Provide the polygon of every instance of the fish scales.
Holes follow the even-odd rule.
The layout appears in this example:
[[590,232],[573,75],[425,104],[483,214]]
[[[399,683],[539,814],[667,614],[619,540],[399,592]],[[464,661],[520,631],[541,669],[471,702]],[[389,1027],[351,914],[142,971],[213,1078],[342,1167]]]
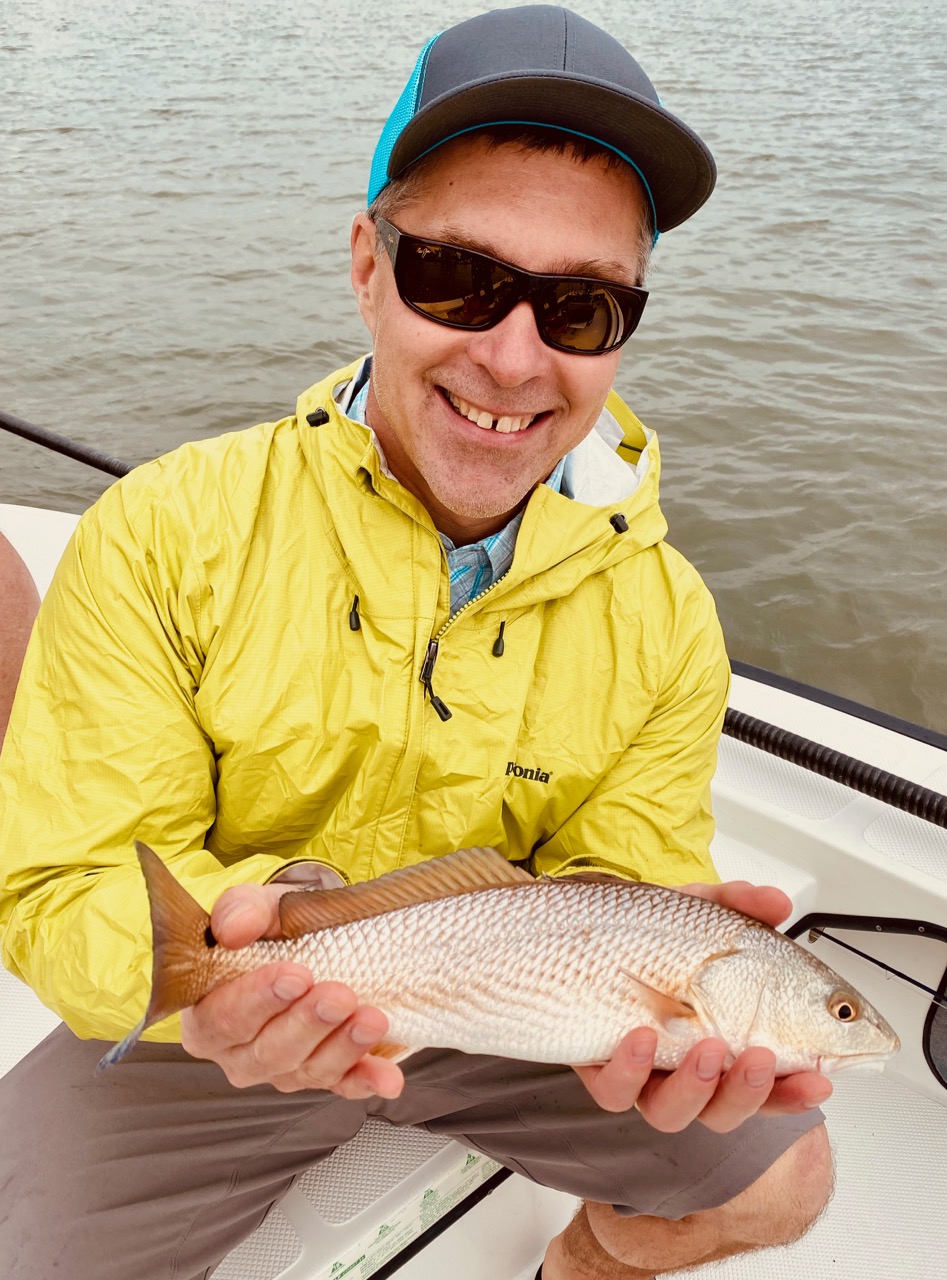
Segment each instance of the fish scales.
[[674,1068],[693,1045],[711,1035],[722,1037],[734,1057],[751,1043],[773,1049],[779,1074],[808,1069],[832,1071],[853,1065],[880,1065],[898,1046],[898,1038],[882,1017],[838,975],[793,941],[768,926],[695,895],[657,886],[594,876],[532,879],[492,849],[465,850],[346,889],[291,893],[279,905],[287,938],[256,942],[236,951],[215,944],[207,916],[150,850],[137,846],[151,901],[155,957],[151,999],[143,1023],[103,1059],[103,1066],[119,1060],[148,1025],[193,1002],[225,981],[280,959],[308,965],[317,981],[334,980],[350,986],[361,1002],[378,1006],[390,1020],[387,1041],[403,1054],[429,1046],[575,1066],[609,1059],[622,1037],[634,1027],[652,1026],[658,1035],[657,1067]]
[[455,898],[421,903],[290,941],[262,942],[247,948],[247,968],[278,959],[306,963],[318,981],[330,977],[352,987],[362,1001],[383,1008],[390,1022],[389,1040],[414,1047],[439,1046],[545,1062],[587,1063],[605,1060],[630,1026],[653,1026],[660,1036],[659,1066],[676,1066],[691,1046],[711,1032],[697,1024],[671,1044],[666,1029],[626,976],[628,972],[678,999],[686,998],[689,977],[710,952],[725,948],[747,923],[737,916],[721,927],[720,911],[702,899],[669,893],[657,887],[574,883],[562,878],[513,889],[485,890]]

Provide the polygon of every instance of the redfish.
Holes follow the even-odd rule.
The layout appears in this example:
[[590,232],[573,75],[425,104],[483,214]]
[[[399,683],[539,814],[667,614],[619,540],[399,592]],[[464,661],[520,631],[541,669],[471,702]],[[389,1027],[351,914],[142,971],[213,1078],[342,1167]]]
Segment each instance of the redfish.
[[151,906],[154,959],[151,997],[142,1022],[102,1060],[100,1069],[121,1059],[149,1025],[195,1003],[219,985],[271,962],[291,960],[309,967],[317,979],[340,981],[388,1016],[389,1036],[374,1052],[399,1060],[424,1047],[439,1047],[539,1062],[579,1065],[606,1061],[629,1029],[650,1025],[658,1035],[657,1067],[676,1068],[693,1045],[709,1036],[722,1037],[734,1057],[748,1046],[764,1046],[776,1053],[778,1074],[880,1064],[900,1046],[894,1030],[846,981],[793,941],[755,919],[681,891],[594,873],[536,879],[489,848],[470,848],[345,888],[286,893],[279,903],[283,937],[232,950],[216,943],[208,917],[150,848],[135,842]]

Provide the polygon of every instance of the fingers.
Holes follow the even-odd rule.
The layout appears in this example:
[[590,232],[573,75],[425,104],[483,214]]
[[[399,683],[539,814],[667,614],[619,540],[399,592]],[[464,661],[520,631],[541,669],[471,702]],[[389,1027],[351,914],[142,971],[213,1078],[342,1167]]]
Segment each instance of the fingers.
[[727,1072],[711,1100],[699,1116],[700,1122],[716,1132],[730,1132],[754,1114],[798,1114],[819,1106],[832,1094],[833,1087],[830,1081],[816,1072],[799,1073],[776,1080],[774,1055],[766,1049],[749,1049],[739,1056]]
[[[386,1035],[389,1026],[383,1013],[369,1006],[359,1005],[353,991],[338,982],[315,984],[311,972],[302,965],[283,963],[266,966],[223,985],[182,1013],[182,1046],[193,1056],[217,1062],[237,1088],[268,1082],[282,1092],[324,1088],[354,1099],[372,1096],[397,1097],[404,1085],[403,1074],[395,1064],[368,1054]],[[240,948],[262,937],[281,937],[278,900],[296,885],[245,885],[224,891],[213,908],[210,927],[221,945]]]
[[219,1061],[222,1055],[236,1046],[250,1043],[271,1019],[284,1011],[313,985],[312,975],[303,966],[290,964],[268,965],[220,986],[182,1014],[183,1047],[194,1056]]
[[781,890],[773,886],[757,886],[745,881],[731,881],[716,885],[692,884],[682,887],[681,891],[710,900],[730,909],[738,911],[775,928],[791,914],[793,907],[792,900]]
[[182,1013],[182,1044],[191,1055],[217,1062],[235,1087],[267,1083],[284,1092],[306,1089],[329,1089],[347,1097],[398,1096],[403,1086],[403,1074],[394,1063],[364,1056],[385,1037],[389,1023],[382,1012],[370,1006],[359,1005],[353,992],[341,983],[314,983],[311,973],[303,966],[285,963],[270,965],[222,986]]
[[712,1099],[719,1085],[728,1053],[726,1044],[721,1039],[708,1039],[692,1048],[677,1069],[670,1073],[654,1073],[641,1090],[637,1103],[638,1110],[651,1126],[663,1132],[679,1132],[700,1116]]
[[799,1114],[822,1104],[832,1093],[832,1083],[819,1073],[806,1072],[775,1080],[775,1055],[765,1047],[748,1049],[724,1072],[727,1050],[723,1040],[709,1039],[694,1047],[673,1073],[655,1073],[643,1088],[637,1102],[638,1110],[651,1126],[663,1132],[679,1132],[695,1120],[717,1133],[731,1132],[755,1114]]
[[700,1113],[699,1120],[708,1128],[719,1133],[730,1132],[763,1107],[773,1088],[775,1076],[775,1056],[769,1049],[749,1049],[737,1058],[723,1077],[710,1100]]
[[606,1111],[623,1112],[634,1106],[642,1090],[652,1073],[657,1042],[657,1034],[651,1028],[637,1028],[621,1041],[611,1059],[601,1066],[577,1066],[573,1068],[582,1080],[594,1100]]
[[383,1039],[389,1024],[381,1011],[369,1006],[359,1006],[353,993],[341,984],[325,983],[315,986],[281,1015],[271,1020],[249,1045],[238,1048],[233,1055],[233,1070],[247,1073],[250,1078],[263,1077],[283,1091],[302,1088],[335,1089],[367,1053]]
[[[291,1092],[306,1088],[326,1088],[339,1095],[354,1100],[378,1096],[388,1098],[398,1097],[404,1086],[404,1077],[400,1068],[392,1062],[365,1052],[364,1046],[354,1039],[350,1042],[344,1038],[347,1033],[343,1030],[331,1036],[294,1072],[271,1079],[273,1086],[283,1092]],[[325,1079],[333,1082],[325,1084],[318,1083]]]
[[772,1091],[760,1111],[767,1114],[796,1114],[816,1108],[826,1102],[833,1092],[833,1083],[822,1074],[814,1072],[796,1073],[776,1080]]

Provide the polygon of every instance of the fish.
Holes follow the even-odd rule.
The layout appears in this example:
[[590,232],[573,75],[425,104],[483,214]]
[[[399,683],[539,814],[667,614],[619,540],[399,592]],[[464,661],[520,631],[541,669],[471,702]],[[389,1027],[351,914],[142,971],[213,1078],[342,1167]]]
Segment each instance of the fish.
[[829,1074],[857,1066],[879,1069],[899,1047],[898,1036],[881,1015],[846,981],[796,942],[754,918],[679,890],[594,872],[536,878],[489,847],[470,847],[342,889],[289,891],[279,902],[282,937],[231,950],[216,942],[209,917],[150,847],[135,841],[149,896],[153,949],[152,989],[144,1018],[99,1064],[100,1071],[122,1059],[150,1025],[196,1003],[219,985],[278,960],[306,965],[317,979],[345,982],[363,1002],[381,1008],[390,1023],[385,1040],[372,1051],[397,1062],[424,1048],[444,1048],[543,1063],[582,1065],[607,1061],[626,1032],[647,1025],[657,1032],[656,1068],[673,1070],[697,1042],[713,1035],[726,1041],[731,1061],[748,1046],[764,1046],[775,1052],[777,1075],[809,1070]]

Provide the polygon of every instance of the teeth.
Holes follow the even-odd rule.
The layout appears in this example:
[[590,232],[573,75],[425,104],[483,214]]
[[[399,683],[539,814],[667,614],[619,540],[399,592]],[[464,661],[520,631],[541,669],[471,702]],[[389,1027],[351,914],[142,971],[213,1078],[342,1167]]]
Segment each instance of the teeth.
[[503,433],[511,433],[525,429],[532,420],[532,415],[518,416],[506,415],[496,419],[489,411],[481,409],[448,392],[448,398],[455,410],[483,429],[487,430],[494,429]]

